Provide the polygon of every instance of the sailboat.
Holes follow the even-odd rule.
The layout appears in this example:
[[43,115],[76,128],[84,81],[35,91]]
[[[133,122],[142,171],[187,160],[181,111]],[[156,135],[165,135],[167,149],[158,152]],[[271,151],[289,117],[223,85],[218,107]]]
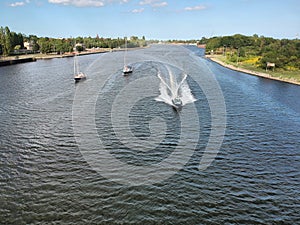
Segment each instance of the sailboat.
[[125,76],[131,74],[133,71],[133,67],[129,65],[128,66],[126,62],[127,50],[127,38],[125,38],[125,49],[124,60],[123,75]]
[[75,82],[77,82],[81,80],[85,80],[86,79],[86,75],[82,72],[80,72],[79,67],[77,56],[76,54],[74,57],[74,78]]

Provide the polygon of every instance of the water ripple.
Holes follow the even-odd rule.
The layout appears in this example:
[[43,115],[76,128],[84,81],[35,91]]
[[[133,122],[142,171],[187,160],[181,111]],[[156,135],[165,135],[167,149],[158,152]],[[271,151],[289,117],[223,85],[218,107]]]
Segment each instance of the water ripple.
[[[209,104],[203,92],[192,80],[188,80],[189,86],[196,99],[195,105],[199,113],[200,135],[195,152],[185,167],[163,182],[146,186],[127,187],[108,180],[95,172],[83,158],[76,143],[72,126],[72,103],[76,86],[73,82],[73,60],[69,58],[37,62],[0,68],[0,218],[1,224],[167,224],[297,224],[299,220],[300,202],[299,111],[300,90],[298,86],[281,84],[277,82],[264,82],[260,79],[225,69],[199,57],[199,61],[203,66],[203,72],[207,65],[219,81],[225,98],[227,111],[227,129],[221,150],[209,168],[199,172],[198,167],[211,131],[211,120]],[[146,138],[150,136],[149,122],[153,116],[157,114],[162,116],[167,125],[166,137],[157,149],[146,153],[131,150],[122,144],[116,136],[110,122],[111,102],[115,96],[133,77],[126,79],[114,71],[98,98],[96,105],[96,121],[97,131],[106,148],[119,159],[134,165],[156,164],[172,153],[178,144],[180,129],[179,117],[168,105],[156,102],[154,98],[159,95],[159,86],[154,97],[139,102],[131,109],[130,120],[133,133],[139,138]],[[175,46],[172,52],[158,46],[140,51],[150,51],[161,56],[172,57],[182,53],[182,49]],[[101,55],[81,56],[83,66],[96,65]],[[136,68],[139,74],[148,76],[147,70],[143,70],[143,64],[139,63]],[[203,54],[199,48],[187,47],[198,54]],[[87,74],[92,80],[101,73]]]

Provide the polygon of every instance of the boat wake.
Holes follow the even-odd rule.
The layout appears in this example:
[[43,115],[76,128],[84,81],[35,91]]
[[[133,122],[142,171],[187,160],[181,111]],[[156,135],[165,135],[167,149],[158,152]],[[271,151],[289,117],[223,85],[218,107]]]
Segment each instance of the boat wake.
[[186,80],[187,76],[187,74],[185,74],[179,71],[173,70],[168,66],[163,70],[165,71],[158,70],[158,71],[157,75],[160,80],[160,95],[156,98],[154,99],[157,101],[164,102],[176,108],[180,108],[185,105],[192,102],[196,101],[196,100],[192,94],[188,84]]

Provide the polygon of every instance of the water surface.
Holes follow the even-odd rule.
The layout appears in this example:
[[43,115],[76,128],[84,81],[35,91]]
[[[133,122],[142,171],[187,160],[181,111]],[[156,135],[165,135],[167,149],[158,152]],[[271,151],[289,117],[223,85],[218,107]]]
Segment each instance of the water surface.
[[[75,85],[73,79],[73,58],[45,60],[0,68],[0,224],[44,224],[48,223],[71,224],[132,223],[161,224],[295,224],[299,222],[300,200],[300,142],[300,90],[298,86],[248,75],[224,68],[203,58],[203,50],[192,47],[171,47],[179,53],[187,49],[198,56],[199,63],[203,77],[211,75],[217,79],[224,95],[227,120],[225,137],[219,153],[211,165],[205,171],[199,171],[198,167],[211,131],[211,113],[207,98],[203,91],[193,79],[187,78],[191,91],[198,101],[194,103],[198,113],[200,128],[200,137],[193,155],[183,168],[164,181],[151,185],[129,186],[110,181],[99,174],[91,167],[82,155],[75,139],[72,120],[72,110],[75,91],[90,83]],[[159,147],[145,154],[124,147],[115,134],[110,120],[112,103],[122,88],[140,77],[155,77],[152,71],[154,60],[138,64],[131,77],[125,78],[114,70],[108,76],[100,73],[97,67],[105,55],[90,55],[78,57],[83,70],[90,71],[87,82],[92,82],[103,76],[106,80],[105,85],[99,94],[95,107],[95,121],[97,132],[105,147],[120,160],[132,165],[156,164],[169,156],[177,145],[180,137],[180,116],[168,105],[154,100],[159,94],[159,86],[153,92],[154,97],[138,101],[132,108],[129,119],[133,133],[139,138],[146,138],[151,134],[148,125],[150,120],[157,115],[161,116],[167,125],[166,137]],[[166,57],[172,57],[168,46],[154,46],[149,49],[143,50]],[[191,119],[191,127],[195,122]]]

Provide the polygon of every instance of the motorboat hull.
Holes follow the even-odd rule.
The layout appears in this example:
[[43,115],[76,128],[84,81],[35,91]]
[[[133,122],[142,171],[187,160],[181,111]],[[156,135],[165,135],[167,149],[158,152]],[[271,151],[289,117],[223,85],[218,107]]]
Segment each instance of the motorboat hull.
[[183,105],[183,104],[180,98],[176,98],[172,100],[172,104],[173,108],[175,108],[177,110],[181,109]]
[[129,66],[125,66],[127,67],[124,67],[123,71],[123,75],[128,75],[132,73],[133,72],[133,68]]
[[75,82],[78,82],[82,80],[86,80],[86,77],[76,78],[77,77],[74,78]]

